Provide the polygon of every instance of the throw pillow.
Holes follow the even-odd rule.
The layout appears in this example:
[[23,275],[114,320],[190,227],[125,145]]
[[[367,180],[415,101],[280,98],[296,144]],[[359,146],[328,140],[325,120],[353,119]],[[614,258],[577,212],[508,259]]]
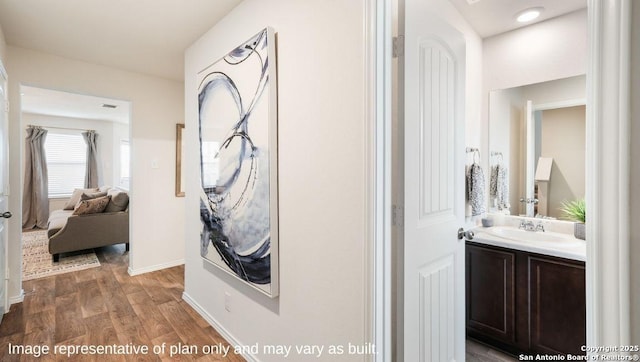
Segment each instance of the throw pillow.
[[108,194],[111,198],[111,199],[104,212],[118,212],[126,210],[129,202],[129,198],[128,193],[113,189],[108,192]]
[[98,191],[98,189],[96,188],[89,188],[87,189],[75,189],[72,194],[70,198],[63,208],[65,210],[73,210],[76,205],[80,200],[81,195],[84,193],[93,193]]
[[102,213],[105,209],[110,200],[110,196],[103,196],[97,198],[86,200],[81,200],[78,205],[78,206],[74,211],[72,215],[81,215],[98,213]]
[[80,199],[74,208],[74,210],[77,208],[81,201],[86,200],[95,199],[95,198],[107,196],[107,192],[96,192],[88,193],[84,192],[80,197]]

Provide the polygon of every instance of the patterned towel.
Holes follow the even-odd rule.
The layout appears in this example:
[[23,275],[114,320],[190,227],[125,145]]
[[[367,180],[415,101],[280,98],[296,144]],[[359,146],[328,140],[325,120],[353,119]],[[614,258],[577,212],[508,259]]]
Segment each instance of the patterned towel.
[[484,175],[481,167],[476,162],[467,168],[466,183],[466,190],[467,200],[471,207],[471,216],[477,216],[486,212],[484,194],[485,182]]
[[490,180],[490,193],[491,203],[496,206],[499,210],[510,209],[509,198],[509,186],[508,169],[501,164],[496,165],[492,166]]

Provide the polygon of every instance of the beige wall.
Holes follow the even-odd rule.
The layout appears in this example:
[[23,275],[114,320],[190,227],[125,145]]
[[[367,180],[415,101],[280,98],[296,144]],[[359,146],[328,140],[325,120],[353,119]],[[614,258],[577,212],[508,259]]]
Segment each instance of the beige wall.
[[[367,229],[369,204],[366,199],[368,185],[367,166],[370,155],[366,150],[371,124],[365,113],[364,23],[365,1],[311,0],[245,0],[187,51],[185,76],[186,166],[188,175],[198,175],[197,73],[267,25],[273,27],[277,33],[279,186],[279,213],[280,297],[270,299],[203,261],[200,255],[199,182],[197,176],[186,180],[186,237],[187,241],[185,295],[234,342],[249,345],[256,343],[298,345],[362,344],[369,340],[367,324],[370,319],[368,299],[370,274],[367,261],[371,241]],[[330,359],[325,350],[323,357],[289,355],[291,361],[313,361]],[[283,357],[259,354],[260,361],[280,361]],[[345,355],[333,359],[363,361],[366,357]],[[225,293],[229,294],[231,312],[225,311]]]
[[632,2],[631,68],[631,157],[631,213],[630,217],[631,223],[631,251],[630,255],[631,265],[631,319],[630,323],[632,330],[631,341],[630,345],[640,345],[640,223],[637,221],[640,220],[640,178],[640,138],[640,4],[637,0]]
[[[175,147],[175,124],[184,118],[184,87],[179,82],[60,57],[48,54],[10,46],[8,52],[9,93],[11,105],[9,121],[10,133],[10,163],[11,207],[17,208],[21,201],[22,169],[22,149],[19,89],[20,84],[130,101],[132,109],[131,116],[132,162],[131,223],[131,252],[130,267],[133,274],[183,262],[184,254],[183,216],[184,199],[174,197]],[[9,228],[9,250],[11,275],[20,275],[20,218],[13,218]],[[19,279],[14,277],[10,280],[9,298],[18,296],[20,292]],[[150,167],[154,160],[158,161],[158,168]]]
[[572,201],[583,198],[585,194],[585,127],[586,123],[585,106],[576,106],[542,111],[541,144],[541,157],[553,157],[553,163],[549,188],[548,211],[547,216],[559,218],[563,216],[559,209],[564,201]]

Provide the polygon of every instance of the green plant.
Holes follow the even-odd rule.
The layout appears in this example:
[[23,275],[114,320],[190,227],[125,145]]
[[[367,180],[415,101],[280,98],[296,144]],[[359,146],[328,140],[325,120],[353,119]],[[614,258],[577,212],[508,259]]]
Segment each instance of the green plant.
[[570,219],[575,221],[584,223],[585,221],[586,210],[585,199],[574,200],[576,201],[567,202],[567,201],[563,202],[560,209],[566,218]]

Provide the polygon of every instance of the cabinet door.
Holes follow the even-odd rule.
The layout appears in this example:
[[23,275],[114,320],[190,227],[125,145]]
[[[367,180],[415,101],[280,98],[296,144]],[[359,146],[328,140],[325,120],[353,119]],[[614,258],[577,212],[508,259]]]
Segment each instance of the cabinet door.
[[530,326],[531,351],[548,354],[566,354],[583,355],[579,348],[586,344],[586,313],[585,272],[584,263],[573,263],[569,261],[543,258],[530,256],[529,261]]
[[507,251],[478,246],[468,242],[466,250],[466,302],[466,323],[468,331],[472,334],[476,333],[509,344],[515,344],[515,254]]

